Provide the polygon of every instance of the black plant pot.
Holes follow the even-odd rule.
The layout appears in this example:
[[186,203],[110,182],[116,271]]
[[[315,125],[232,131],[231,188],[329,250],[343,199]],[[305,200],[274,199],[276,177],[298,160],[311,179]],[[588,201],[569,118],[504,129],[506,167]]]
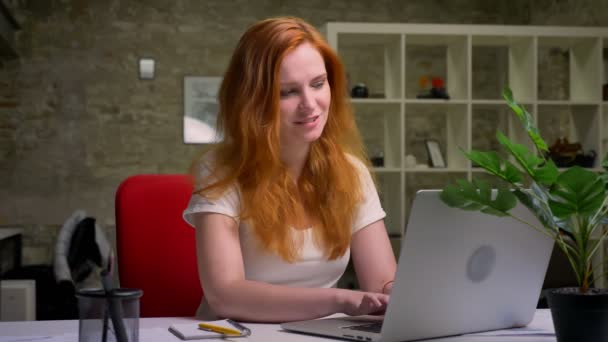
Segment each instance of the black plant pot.
[[548,291],[547,297],[556,333],[557,342],[608,342],[608,289],[590,289],[588,294],[580,294],[578,288],[561,288]]

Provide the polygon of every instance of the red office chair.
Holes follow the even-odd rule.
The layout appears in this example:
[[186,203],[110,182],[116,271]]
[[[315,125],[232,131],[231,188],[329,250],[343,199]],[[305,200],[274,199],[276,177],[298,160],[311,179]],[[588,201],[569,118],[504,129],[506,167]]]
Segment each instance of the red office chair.
[[115,204],[116,223],[117,257],[121,287],[140,288],[144,293],[141,299],[140,316],[145,317],[194,316],[202,297],[202,291],[197,271],[194,229],[182,220],[182,212],[186,207],[192,193],[192,183],[187,175],[135,175],[124,180],[117,190]]

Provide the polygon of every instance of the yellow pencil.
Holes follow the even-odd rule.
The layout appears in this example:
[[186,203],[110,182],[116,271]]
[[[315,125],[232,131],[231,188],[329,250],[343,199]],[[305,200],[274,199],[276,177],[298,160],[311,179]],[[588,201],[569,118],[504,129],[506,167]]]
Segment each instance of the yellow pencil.
[[219,326],[214,325],[206,323],[199,323],[199,328],[226,335],[241,335],[241,332],[237,330],[225,327]]

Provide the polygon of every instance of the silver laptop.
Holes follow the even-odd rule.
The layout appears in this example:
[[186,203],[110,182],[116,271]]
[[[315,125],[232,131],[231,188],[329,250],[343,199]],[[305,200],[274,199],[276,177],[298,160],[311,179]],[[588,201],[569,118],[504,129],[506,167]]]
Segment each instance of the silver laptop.
[[[406,341],[525,326],[532,320],[553,247],[553,240],[528,226],[509,217],[501,218],[480,213],[450,208],[439,199],[440,190],[421,190],[416,195],[403,241],[394,285],[385,316],[366,316],[333,318],[285,323],[280,326],[288,331],[334,337],[359,341]],[[535,217],[524,207],[519,204],[512,212],[526,221],[540,225]]]

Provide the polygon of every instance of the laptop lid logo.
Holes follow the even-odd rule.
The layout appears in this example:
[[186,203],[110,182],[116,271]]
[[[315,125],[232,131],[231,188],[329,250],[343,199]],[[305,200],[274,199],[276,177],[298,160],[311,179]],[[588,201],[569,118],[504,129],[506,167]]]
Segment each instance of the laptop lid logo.
[[494,268],[496,261],[496,252],[494,248],[490,246],[486,245],[482,245],[474,251],[467,261],[467,278],[473,282],[476,283],[482,282],[484,280],[491,274]]

